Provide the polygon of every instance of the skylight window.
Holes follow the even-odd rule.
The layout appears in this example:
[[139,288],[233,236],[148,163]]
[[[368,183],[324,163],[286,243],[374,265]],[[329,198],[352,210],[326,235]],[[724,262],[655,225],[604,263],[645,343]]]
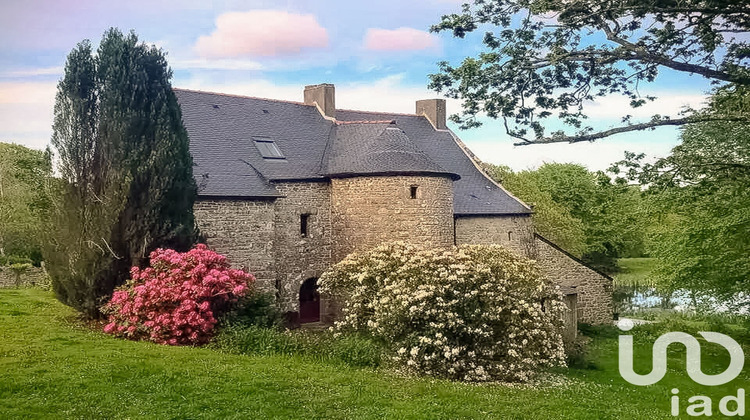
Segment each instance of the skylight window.
[[256,147],[259,151],[262,157],[266,159],[285,159],[285,157],[280,150],[273,140],[266,138],[260,138],[254,137],[253,140]]

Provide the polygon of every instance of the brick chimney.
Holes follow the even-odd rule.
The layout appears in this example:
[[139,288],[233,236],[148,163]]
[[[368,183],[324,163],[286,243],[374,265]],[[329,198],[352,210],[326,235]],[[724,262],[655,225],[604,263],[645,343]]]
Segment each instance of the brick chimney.
[[336,111],[335,104],[335,88],[333,84],[323,83],[325,84],[311,85],[305,86],[304,93],[304,104],[311,105],[317,104],[317,105],[325,117],[335,118]]
[[446,129],[446,103],[445,99],[428,99],[424,100],[418,100],[416,103],[416,115],[424,115],[433,125],[437,129]]

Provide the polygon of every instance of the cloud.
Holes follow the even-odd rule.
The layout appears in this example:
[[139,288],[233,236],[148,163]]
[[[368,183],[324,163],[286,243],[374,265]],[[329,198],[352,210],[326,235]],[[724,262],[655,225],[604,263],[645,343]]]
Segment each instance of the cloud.
[[437,50],[440,46],[437,38],[430,33],[412,28],[405,27],[401,27],[393,30],[374,28],[368,29],[364,40],[364,46],[366,50],[381,51],[406,51]]
[[[186,82],[174,83],[175,87],[275,99],[295,101],[302,102],[304,84],[330,82],[336,85],[336,106],[340,109],[351,109],[367,111],[374,111],[404,113],[414,113],[416,100],[436,97],[436,93],[420,85],[412,85],[404,83],[404,74],[394,74],[373,81],[336,83],[330,80],[319,80],[294,84],[280,84],[264,79],[254,79],[247,82],[218,81],[214,78],[207,78],[195,77]],[[456,109],[460,105],[456,100],[448,99],[448,109]]]
[[0,141],[7,142],[13,142],[37,149],[43,149],[50,140],[56,87],[56,82],[0,82]]
[[[416,100],[438,97],[435,92],[428,89],[422,85],[413,85],[404,83],[405,74],[394,74],[376,80],[364,82],[353,82],[337,85],[336,98],[337,108],[358,110],[403,113],[414,113]],[[459,102],[449,98],[446,105],[450,109],[457,109]]]
[[648,102],[639,108],[631,108],[629,104],[630,100],[623,96],[612,95],[596,98],[595,101],[586,102],[584,105],[584,112],[592,119],[604,119],[602,120],[614,119],[618,120],[626,115],[632,115],[635,122],[635,118],[648,118],[656,114],[663,115],[667,115],[673,118],[677,117],[680,111],[686,106],[696,109],[702,108],[707,100],[709,96],[701,94],[689,94],[673,91],[656,91],[647,93],[648,95],[658,97],[654,102]]
[[239,95],[263,98],[302,102],[303,98],[303,85],[281,85],[262,79],[256,79],[246,82],[217,82],[215,78],[205,79],[198,77],[190,80],[184,83],[173,83],[174,87],[235,95]]
[[[625,135],[596,141],[592,143],[588,142],[570,144],[566,143],[549,144],[545,145],[513,146],[512,141],[504,136],[481,137],[464,141],[468,146],[481,160],[492,163],[506,165],[515,170],[535,169],[546,163],[575,163],[580,164],[592,170],[605,170],[610,167],[612,163],[623,159],[625,151],[644,153],[651,158],[667,156],[672,148],[679,143],[675,128],[666,128],[662,130],[641,132],[629,136]],[[466,137],[467,133],[456,130],[458,137]],[[644,137],[651,141],[643,142]]]
[[43,76],[62,75],[65,69],[61,66],[51,66],[53,67],[33,68],[22,68],[14,70],[9,70],[0,72],[0,78],[9,78],[30,77]]
[[197,58],[199,59],[174,60],[170,60],[171,67],[175,69],[193,69],[216,70],[260,70],[265,67],[256,61],[241,59],[215,59]]
[[328,46],[328,35],[326,29],[320,25],[313,14],[298,14],[277,10],[254,10],[246,12],[231,12],[220,15],[216,20],[216,29],[211,35],[199,37],[194,48],[198,55],[208,58],[263,57],[294,55],[305,49],[314,48],[323,48]]
[[54,104],[57,82],[0,82],[0,105],[21,104],[52,105]]

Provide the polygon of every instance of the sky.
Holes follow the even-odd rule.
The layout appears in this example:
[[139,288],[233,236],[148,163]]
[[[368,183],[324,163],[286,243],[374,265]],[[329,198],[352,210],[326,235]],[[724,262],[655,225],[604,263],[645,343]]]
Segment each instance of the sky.
[[[463,58],[483,51],[480,35],[454,40],[449,33],[431,34],[428,30],[442,15],[459,11],[462,0],[383,0],[375,2],[310,0],[267,1],[143,0],[115,1],[85,0],[8,0],[0,5],[0,141],[41,149],[50,142],[56,84],[62,76],[66,56],[82,39],[90,39],[96,46],[108,27],[117,27],[124,31],[134,30],[141,40],[162,48],[174,73],[172,83],[175,87],[279,99],[301,101],[305,84],[332,83],[336,86],[336,106],[342,109],[414,113],[415,100],[440,97],[428,88],[428,74],[437,72],[437,61],[447,61],[457,65]],[[624,134],[590,143],[538,145],[515,147],[499,121],[482,118],[483,126],[465,131],[448,124],[483,161],[506,165],[516,170],[533,169],[546,162],[573,162],[601,171],[623,157],[623,151],[643,152],[652,157],[666,156],[678,142],[679,129],[667,127],[656,130]],[[703,78],[664,71],[655,82],[640,93],[659,96],[660,100],[635,111],[627,108],[627,101],[608,97],[587,105],[588,115],[598,128],[612,127],[624,113],[645,119],[656,113],[675,116],[685,104],[698,109],[704,102],[710,85]],[[460,112],[460,102],[448,99],[448,114]]]

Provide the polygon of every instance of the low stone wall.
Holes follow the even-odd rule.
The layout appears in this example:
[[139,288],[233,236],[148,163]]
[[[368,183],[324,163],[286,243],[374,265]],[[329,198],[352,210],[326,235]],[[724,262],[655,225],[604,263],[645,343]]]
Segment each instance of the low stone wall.
[[577,294],[577,317],[579,322],[594,324],[606,324],[611,323],[613,316],[612,291],[612,279],[586,266],[582,262],[544,238],[536,234],[537,252],[537,259],[544,274],[562,287],[574,289]]
[[47,275],[43,269],[38,267],[32,267],[24,271],[18,279],[16,273],[7,266],[0,266],[0,288],[37,286],[48,283],[48,279]]

